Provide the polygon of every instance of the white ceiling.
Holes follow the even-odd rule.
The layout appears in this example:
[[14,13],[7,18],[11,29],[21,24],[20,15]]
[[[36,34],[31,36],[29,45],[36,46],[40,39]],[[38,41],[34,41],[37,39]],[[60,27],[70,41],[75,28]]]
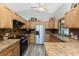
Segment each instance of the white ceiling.
[[[31,9],[31,7],[34,7],[39,5],[36,3],[5,3],[5,5],[14,11],[18,13],[19,12],[20,12]],[[48,13],[53,13],[54,12],[63,4],[61,3],[44,3],[46,9],[47,7],[48,11],[44,11]]]

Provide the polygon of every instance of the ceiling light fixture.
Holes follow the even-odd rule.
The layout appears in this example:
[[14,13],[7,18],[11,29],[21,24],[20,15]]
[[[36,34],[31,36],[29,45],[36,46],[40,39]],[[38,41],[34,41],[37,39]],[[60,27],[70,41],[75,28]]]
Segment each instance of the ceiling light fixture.
[[42,7],[36,9],[39,11],[45,11],[44,8],[40,8]]

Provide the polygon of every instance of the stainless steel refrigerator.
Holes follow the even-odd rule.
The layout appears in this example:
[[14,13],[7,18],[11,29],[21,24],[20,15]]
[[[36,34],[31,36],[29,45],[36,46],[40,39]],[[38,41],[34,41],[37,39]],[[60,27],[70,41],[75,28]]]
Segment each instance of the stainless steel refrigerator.
[[35,28],[36,34],[36,39],[35,43],[38,44],[44,44],[45,38],[45,29],[44,25],[36,25],[36,30]]

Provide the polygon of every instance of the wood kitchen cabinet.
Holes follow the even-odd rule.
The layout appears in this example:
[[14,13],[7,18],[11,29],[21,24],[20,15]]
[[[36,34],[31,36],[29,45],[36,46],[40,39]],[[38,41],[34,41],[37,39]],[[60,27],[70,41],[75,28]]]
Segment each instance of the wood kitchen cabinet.
[[77,11],[77,8],[75,8],[72,10],[71,11],[71,28],[79,28],[79,6]]
[[64,17],[65,23],[65,27],[70,28],[79,28],[79,6],[78,6],[74,8],[73,8],[67,13],[65,13]]
[[41,21],[45,27],[45,29],[49,29],[49,21]]
[[11,12],[12,11],[3,5],[0,5],[0,28],[13,28],[12,16]]
[[27,28],[26,25],[27,27],[26,23],[27,23],[25,19],[16,13],[12,11],[4,5],[2,4],[0,4],[0,26],[1,30],[3,28],[7,29],[5,28],[9,28],[13,29],[13,20],[16,20],[25,24],[25,26],[24,24],[22,28],[24,29]]
[[30,21],[30,29],[35,29],[36,25],[37,25],[37,21]]
[[18,20],[18,15],[14,12],[12,10],[12,19],[14,20]]
[[17,17],[19,18],[17,20],[23,23],[24,23],[24,19],[19,15]]
[[71,26],[71,12],[67,12],[66,14],[65,12],[64,19],[65,23],[64,21],[65,24],[65,27],[68,28],[72,27]]
[[1,52],[0,51],[0,56],[20,56],[20,43],[18,42],[13,45],[7,48]]
[[58,23],[59,21],[55,19],[52,21],[54,21],[54,25],[53,29],[58,29]]
[[46,33],[45,36],[45,42],[50,42],[50,34]]
[[49,29],[58,29],[58,22],[60,21],[56,20],[58,19],[52,18],[49,20]]
[[50,42],[61,42],[61,40],[56,37],[52,35],[50,35]]
[[30,36],[29,40],[29,44],[34,44],[35,42],[35,34],[31,33]]
[[26,25],[28,30],[30,27],[30,21],[28,19],[26,24],[28,25]]
[[15,56],[19,56],[20,54],[20,43],[18,43],[14,45],[16,49],[13,49],[13,55]]
[[53,29],[54,27],[54,23],[53,19],[51,20],[49,20],[49,29]]
[[35,29],[36,25],[44,25],[45,27],[45,29],[49,29],[49,21],[42,21],[36,20],[38,21],[29,21],[30,25],[30,29]]

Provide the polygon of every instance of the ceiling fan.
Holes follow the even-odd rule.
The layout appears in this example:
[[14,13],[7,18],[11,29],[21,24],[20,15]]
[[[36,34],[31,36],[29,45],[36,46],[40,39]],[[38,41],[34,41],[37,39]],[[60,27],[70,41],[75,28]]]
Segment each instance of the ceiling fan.
[[48,9],[47,9],[45,4],[42,4],[38,3],[38,6],[32,7],[30,8],[33,8],[39,11],[48,11]]

